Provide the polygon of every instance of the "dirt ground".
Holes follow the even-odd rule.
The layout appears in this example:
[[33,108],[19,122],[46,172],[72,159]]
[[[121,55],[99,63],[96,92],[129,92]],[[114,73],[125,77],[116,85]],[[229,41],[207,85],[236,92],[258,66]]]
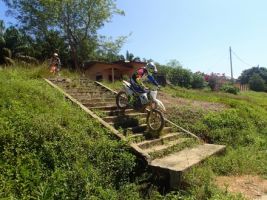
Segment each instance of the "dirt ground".
[[267,194],[267,180],[262,178],[258,176],[247,175],[245,176],[221,176],[216,178],[216,184],[221,188],[230,192],[235,193],[240,193],[245,197],[251,200],[260,199]]
[[163,103],[165,105],[166,109],[170,108],[174,106],[190,106],[197,109],[202,109],[208,111],[221,111],[227,108],[227,106],[223,104],[217,103],[207,102],[203,101],[199,101],[182,98],[176,97],[172,97],[171,95],[164,93],[160,92],[158,95],[158,97]]

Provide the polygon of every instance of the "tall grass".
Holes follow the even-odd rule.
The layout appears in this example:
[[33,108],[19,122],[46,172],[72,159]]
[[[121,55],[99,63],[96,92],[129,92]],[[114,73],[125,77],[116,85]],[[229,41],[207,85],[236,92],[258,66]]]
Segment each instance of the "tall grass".
[[96,122],[89,118],[80,110],[66,101],[62,95],[58,93],[49,86],[40,78],[44,73],[42,67],[34,69],[23,69],[17,68],[2,70],[0,74],[0,166],[0,197],[10,199],[129,199],[139,199],[140,197],[136,186],[129,182],[131,174],[135,166],[135,157],[127,151],[128,147],[124,144],[111,139],[108,131],[104,129]]

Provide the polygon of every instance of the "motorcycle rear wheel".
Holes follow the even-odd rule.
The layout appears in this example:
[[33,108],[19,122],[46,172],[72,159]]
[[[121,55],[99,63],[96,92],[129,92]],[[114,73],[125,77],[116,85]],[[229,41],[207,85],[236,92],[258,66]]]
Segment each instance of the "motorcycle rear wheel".
[[127,92],[121,91],[116,95],[116,104],[119,109],[125,109],[127,108],[129,104],[128,99],[128,95],[125,93]]
[[153,109],[149,111],[147,117],[147,123],[148,129],[150,133],[153,137],[158,137],[160,132],[161,132],[165,125],[165,121],[162,112],[158,111],[160,110]]

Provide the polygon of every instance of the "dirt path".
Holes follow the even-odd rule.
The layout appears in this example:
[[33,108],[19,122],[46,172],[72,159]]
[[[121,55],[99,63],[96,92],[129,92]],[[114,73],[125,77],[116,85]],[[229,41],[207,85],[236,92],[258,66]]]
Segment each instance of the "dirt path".
[[227,108],[227,106],[223,104],[217,103],[208,102],[204,101],[199,101],[182,98],[177,97],[173,97],[170,95],[165,93],[159,92],[158,97],[163,103],[167,109],[176,106],[189,106],[198,109],[202,109],[208,111],[221,111]]
[[262,199],[266,198],[262,196],[267,195],[267,180],[260,177],[258,176],[246,175],[244,176],[221,176],[216,178],[216,184],[221,188],[230,192],[235,193],[240,193],[245,197],[251,200],[258,199]]

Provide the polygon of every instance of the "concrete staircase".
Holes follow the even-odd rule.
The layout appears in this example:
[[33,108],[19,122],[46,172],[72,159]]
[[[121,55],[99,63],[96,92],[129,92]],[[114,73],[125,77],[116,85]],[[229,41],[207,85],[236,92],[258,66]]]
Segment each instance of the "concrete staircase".
[[191,167],[201,162],[210,156],[224,151],[225,145],[205,144],[199,140],[191,137],[183,132],[179,131],[177,128],[167,121],[165,126],[161,133],[159,138],[150,138],[146,126],[146,113],[138,112],[132,109],[118,110],[115,101],[116,92],[99,83],[84,79],[71,80],[62,78],[60,79],[45,80],[51,85],[59,90],[73,101],[81,106],[86,111],[108,128],[121,139],[129,141],[129,144],[135,151],[139,155],[145,159],[150,167],[154,170],[163,171],[168,174],[170,187],[174,188],[179,186],[182,173]]

